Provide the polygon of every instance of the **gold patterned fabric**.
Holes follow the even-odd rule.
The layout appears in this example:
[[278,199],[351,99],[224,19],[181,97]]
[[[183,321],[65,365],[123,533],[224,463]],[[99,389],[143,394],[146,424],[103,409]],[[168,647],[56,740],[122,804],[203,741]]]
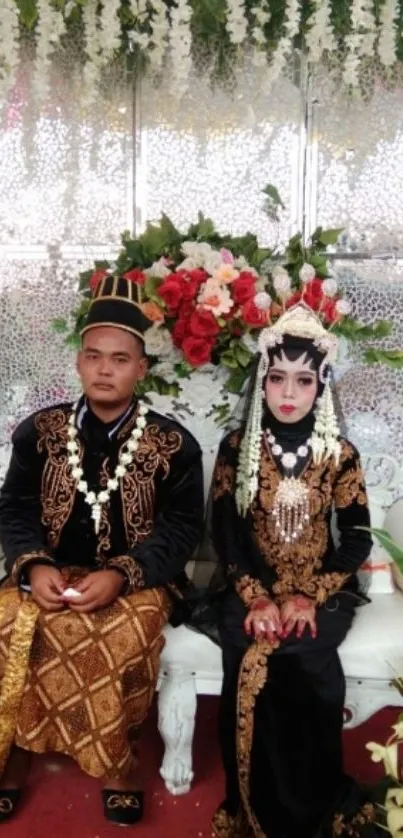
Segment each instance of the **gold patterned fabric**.
[[[137,763],[132,741],[147,716],[157,683],[160,654],[164,643],[162,631],[171,610],[170,598],[164,589],[158,588],[138,591],[118,598],[112,605],[89,614],[76,614],[67,608],[57,613],[45,612],[37,607],[29,594],[23,593],[8,580],[0,590],[0,708],[4,706],[4,693],[15,696],[12,712],[8,714],[8,728],[0,722],[0,764],[12,741],[23,748],[38,753],[53,751],[72,757],[86,773],[99,778],[123,777]],[[73,584],[82,572],[64,571],[66,584]]]
[[265,447],[262,452],[258,495],[252,509],[253,528],[260,551],[267,563],[276,570],[277,580],[272,587],[278,601],[283,601],[297,592],[304,593],[322,604],[331,593],[335,593],[347,580],[349,574],[340,572],[317,574],[322,568],[322,560],[329,546],[329,519],[333,506],[338,510],[347,509],[352,503],[362,506],[368,505],[363,474],[359,461],[338,476],[346,463],[354,458],[354,448],[343,439],[339,466],[332,459],[315,466],[311,458],[301,476],[309,490],[310,518],[297,542],[288,545],[282,540],[274,517],[267,513],[274,508],[274,500],[281,477],[280,473],[269,451]]
[[[240,438],[238,433],[232,433],[223,440],[215,467],[213,487],[213,527],[216,549],[229,581],[235,588],[247,608],[256,596],[270,595],[279,605],[297,593],[310,596],[319,606],[346,584],[349,578],[367,558],[371,544],[370,536],[356,528],[369,526],[368,503],[363,473],[357,451],[347,440],[342,439],[340,461],[330,458],[318,465],[309,457],[299,477],[309,491],[309,516],[297,541],[286,543],[282,537],[273,514],[276,494],[283,476],[269,448],[262,444],[257,495],[246,519],[241,519],[236,510],[235,497],[236,470]],[[332,540],[330,522],[333,509],[336,509],[338,526],[341,535],[340,549],[335,550]]]
[[[121,482],[121,496],[127,542],[131,547],[145,539],[152,531],[155,503],[155,478],[158,470],[165,479],[169,473],[171,457],[182,447],[182,435],[173,429],[164,433],[156,422],[146,426],[134,457]],[[38,413],[34,419],[38,435],[37,448],[39,454],[46,453],[41,489],[42,525],[46,529],[48,542],[53,549],[58,546],[61,532],[72,511],[76,493],[76,481],[72,476],[67,457],[68,429],[68,413],[63,407]],[[111,527],[105,505],[102,510],[96,558],[101,565],[111,545]],[[119,433],[118,438],[123,446],[136,421],[137,413],[135,411]],[[102,464],[99,480],[100,489],[106,489],[108,480],[112,477],[107,458]],[[78,437],[80,466],[83,460],[84,448]]]
[[45,550],[35,550],[19,556],[15,563],[12,570],[12,576],[14,581],[17,582],[20,576],[27,568],[30,564],[34,563],[55,564],[54,559]]
[[256,579],[247,574],[235,581],[235,588],[238,594],[244,603],[246,607],[250,607],[253,601],[254,601],[260,597],[267,597],[268,593],[262,584]]

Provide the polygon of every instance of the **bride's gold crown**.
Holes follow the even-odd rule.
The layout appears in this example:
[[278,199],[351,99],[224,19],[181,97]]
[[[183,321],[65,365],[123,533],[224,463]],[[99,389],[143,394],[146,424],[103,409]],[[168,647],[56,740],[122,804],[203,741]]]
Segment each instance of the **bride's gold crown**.
[[273,325],[262,330],[259,336],[258,343],[259,351],[263,354],[277,345],[282,343],[285,335],[307,339],[311,340],[316,347],[326,357],[326,363],[332,363],[336,359],[339,339],[328,330],[324,326],[320,319],[312,309],[304,303],[300,302],[286,311]]

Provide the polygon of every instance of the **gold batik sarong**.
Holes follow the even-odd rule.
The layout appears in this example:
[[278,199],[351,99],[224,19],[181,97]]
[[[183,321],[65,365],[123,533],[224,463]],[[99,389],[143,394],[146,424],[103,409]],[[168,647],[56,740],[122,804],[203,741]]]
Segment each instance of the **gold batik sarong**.
[[[73,758],[86,773],[99,778],[121,778],[136,765],[136,758],[133,747],[136,734],[147,716],[157,684],[160,655],[164,642],[162,631],[171,611],[171,601],[164,588],[142,590],[119,598],[110,606],[88,614],[78,614],[67,608],[57,613],[44,612],[34,603],[30,594],[23,593],[8,580],[0,589],[0,772],[4,765],[12,743],[35,753],[59,752]],[[71,584],[78,577],[63,572],[66,582]]]

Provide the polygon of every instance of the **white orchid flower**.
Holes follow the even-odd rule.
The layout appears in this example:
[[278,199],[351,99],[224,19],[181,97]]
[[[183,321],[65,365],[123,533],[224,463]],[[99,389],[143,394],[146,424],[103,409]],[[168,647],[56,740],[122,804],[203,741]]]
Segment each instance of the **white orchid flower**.
[[371,759],[375,762],[384,762],[385,773],[390,776],[398,780],[398,755],[397,742],[386,746],[383,746],[374,742],[370,742],[366,744],[366,748],[371,752]]

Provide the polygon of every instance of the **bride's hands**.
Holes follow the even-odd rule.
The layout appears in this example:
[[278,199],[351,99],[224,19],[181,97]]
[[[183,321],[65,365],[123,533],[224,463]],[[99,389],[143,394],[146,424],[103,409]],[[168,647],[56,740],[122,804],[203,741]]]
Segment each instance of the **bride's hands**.
[[315,638],[317,634],[315,603],[307,597],[298,594],[293,596],[282,605],[281,610],[281,620],[283,628],[282,637],[285,640],[295,629],[299,639],[302,635],[308,625],[312,637]]
[[279,608],[270,598],[262,597],[253,602],[247,615],[244,622],[244,628],[247,635],[253,635],[256,640],[266,639],[271,643],[273,643],[282,636],[282,625]]

